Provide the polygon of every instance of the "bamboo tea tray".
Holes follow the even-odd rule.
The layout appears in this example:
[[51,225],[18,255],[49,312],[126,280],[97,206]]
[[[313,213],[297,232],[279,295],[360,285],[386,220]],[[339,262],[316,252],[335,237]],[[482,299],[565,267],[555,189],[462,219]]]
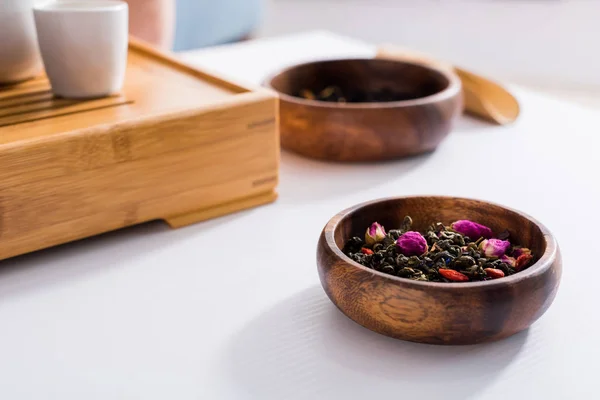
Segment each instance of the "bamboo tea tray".
[[278,99],[276,94],[264,88],[247,88],[207,72],[186,65],[132,38],[130,43],[125,86],[121,94],[101,99],[77,101],[53,97],[48,80],[44,76],[13,86],[0,88],[0,260],[152,220],[163,219],[173,228],[274,201],[279,177]]

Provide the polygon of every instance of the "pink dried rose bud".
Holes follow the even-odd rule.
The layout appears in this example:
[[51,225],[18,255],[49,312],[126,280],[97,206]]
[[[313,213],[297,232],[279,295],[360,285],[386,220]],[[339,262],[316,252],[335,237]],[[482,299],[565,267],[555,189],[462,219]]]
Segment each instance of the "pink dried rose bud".
[[366,244],[371,246],[381,241],[385,238],[386,234],[384,227],[375,221],[367,230],[365,234],[365,240]]
[[428,245],[426,239],[418,232],[412,231],[408,231],[400,236],[396,241],[396,245],[400,253],[406,256],[419,256],[425,254],[428,250]]
[[531,254],[531,250],[527,248],[519,247],[515,247],[514,246],[512,255],[515,259],[517,258],[524,254],[532,255]]
[[451,223],[451,228],[457,232],[465,236],[468,236],[471,240],[475,241],[481,237],[488,239],[492,237],[493,233],[491,229],[485,226],[472,221],[466,220],[459,220]]
[[484,253],[486,257],[500,257],[504,255],[510,246],[510,242],[498,239],[484,239],[480,244],[480,248]]
[[500,258],[500,260],[510,266],[510,267],[515,268],[516,264],[516,260],[514,257],[510,257],[506,255],[502,255]]

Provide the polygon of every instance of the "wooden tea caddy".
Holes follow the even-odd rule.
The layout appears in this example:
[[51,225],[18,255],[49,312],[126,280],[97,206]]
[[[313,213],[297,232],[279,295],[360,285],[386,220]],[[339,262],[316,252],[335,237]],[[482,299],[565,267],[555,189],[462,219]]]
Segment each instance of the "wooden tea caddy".
[[0,260],[152,220],[163,219],[172,227],[178,227],[274,201],[279,177],[278,97],[272,91],[262,88],[248,88],[199,69],[191,67],[136,40],[130,39],[127,73],[123,93],[111,97],[82,101],[54,98],[46,77],[41,77],[9,87],[0,87]]

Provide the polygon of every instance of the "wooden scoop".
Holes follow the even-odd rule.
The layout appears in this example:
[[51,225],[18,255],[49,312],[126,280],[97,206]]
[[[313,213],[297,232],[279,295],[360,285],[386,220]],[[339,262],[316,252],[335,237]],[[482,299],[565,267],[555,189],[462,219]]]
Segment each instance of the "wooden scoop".
[[516,120],[520,112],[520,107],[515,97],[497,83],[493,82],[488,79],[473,73],[441,61],[436,60],[426,55],[395,45],[384,45],[378,48],[377,58],[406,60],[423,64],[428,64],[453,70],[460,78],[462,82],[465,105],[465,112],[495,123],[502,125],[510,123]]

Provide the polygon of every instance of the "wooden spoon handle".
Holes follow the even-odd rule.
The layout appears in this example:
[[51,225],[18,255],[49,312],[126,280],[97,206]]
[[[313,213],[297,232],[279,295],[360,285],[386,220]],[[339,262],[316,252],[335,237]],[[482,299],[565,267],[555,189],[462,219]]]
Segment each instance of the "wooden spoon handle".
[[465,105],[465,112],[471,114],[491,122],[503,125],[513,122],[518,116],[520,112],[519,104],[513,95],[498,84],[486,78],[442,61],[437,60],[428,55],[395,45],[384,45],[379,48],[376,57],[378,58],[395,59],[419,63],[426,65],[430,65],[454,71],[460,78],[462,82]]

